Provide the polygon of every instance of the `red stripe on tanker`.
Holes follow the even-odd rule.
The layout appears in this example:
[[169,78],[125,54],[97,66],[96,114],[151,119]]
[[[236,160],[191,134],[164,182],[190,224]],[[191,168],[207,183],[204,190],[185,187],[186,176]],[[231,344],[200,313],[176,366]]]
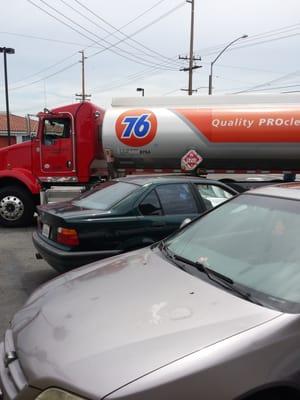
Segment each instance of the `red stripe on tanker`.
[[210,142],[221,143],[285,143],[296,143],[300,142],[300,109],[280,109],[265,110],[234,109],[219,110],[209,109],[179,109],[173,110],[178,114],[193,124],[199,133],[205,136]]

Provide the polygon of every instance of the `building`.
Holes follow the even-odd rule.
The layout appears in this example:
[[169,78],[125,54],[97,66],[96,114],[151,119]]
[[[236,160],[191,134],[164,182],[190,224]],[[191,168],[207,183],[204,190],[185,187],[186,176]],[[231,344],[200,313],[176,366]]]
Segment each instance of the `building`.
[[[20,116],[10,114],[10,122],[11,140],[11,144],[20,143],[30,139],[30,134],[37,132],[37,121],[32,119],[28,120],[27,118]],[[7,121],[6,117],[6,113],[0,111],[0,148],[8,145]]]

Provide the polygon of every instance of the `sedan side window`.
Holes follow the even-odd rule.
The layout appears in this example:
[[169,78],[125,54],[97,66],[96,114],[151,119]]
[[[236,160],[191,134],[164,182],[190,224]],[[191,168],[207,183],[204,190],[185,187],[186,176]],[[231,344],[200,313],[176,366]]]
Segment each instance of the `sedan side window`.
[[191,192],[189,184],[164,184],[166,185],[161,185],[156,189],[161,203],[165,214],[167,215],[186,214],[197,214],[198,212],[197,206],[194,198]]
[[140,204],[139,207],[140,212],[144,215],[162,215],[162,209],[157,195],[155,191],[156,190],[152,190],[145,198]]
[[196,184],[197,189],[199,192],[207,208],[207,209],[212,208],[222,203],[233,196],[233,194],[232,194],[221,187],[216,185],[206,184]]

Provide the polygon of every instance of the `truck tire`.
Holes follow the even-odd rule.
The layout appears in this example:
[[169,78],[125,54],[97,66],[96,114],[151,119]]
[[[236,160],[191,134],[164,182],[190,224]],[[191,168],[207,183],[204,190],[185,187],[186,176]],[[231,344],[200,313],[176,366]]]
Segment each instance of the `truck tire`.
[[0,225],[8,227],[17,227],[32,225],[35,208],[34,200],[33,199],[26,189],[16,186],[8,186],[0,189]]

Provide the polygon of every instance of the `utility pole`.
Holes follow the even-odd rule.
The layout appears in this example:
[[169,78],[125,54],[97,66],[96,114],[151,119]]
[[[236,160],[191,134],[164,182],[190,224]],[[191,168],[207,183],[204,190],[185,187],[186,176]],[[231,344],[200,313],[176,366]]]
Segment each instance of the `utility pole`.
[[79,61],[82,65],[82,72],[81,76],[82,80],[82,93],[80,94],[76,94],[77,98],[76,100],[81,100],[82,102],[86,101],[88,97],[91,97],[91,95],[86,94],[85,91],[85,59],[88,58],[84,56],[84,50],[82,50],[78,52],[81,53],[81,60]]
[[13,48],[1,47],[0,48],[0,53],[3,53],[4,57],[4,71],[5,85],[5,89],[6,109],[7,128],[8,138],[8,146],[12,145],[11,144],[11,135],[10,122],[9,105],[8,86],[7,67],[7,54],[15,54],[15,50]]
[[195,57],[193,53],[194,41],[194,12],[195,0],[186,0],[186,2],[191,4],[191,21],[190,42],[190,48],[189,57],[185,57],[179,56],[179,59],[189,61],[189,65],[187,68],[183,68],[179,71],[188,71],[189,73],[188,87],[187,92],[188,90],[188,95],[192,95],[193,91],[193,69],[197,69],[202,67],[198,65],[194,65],[194,61],[200,61],[202,57]]

